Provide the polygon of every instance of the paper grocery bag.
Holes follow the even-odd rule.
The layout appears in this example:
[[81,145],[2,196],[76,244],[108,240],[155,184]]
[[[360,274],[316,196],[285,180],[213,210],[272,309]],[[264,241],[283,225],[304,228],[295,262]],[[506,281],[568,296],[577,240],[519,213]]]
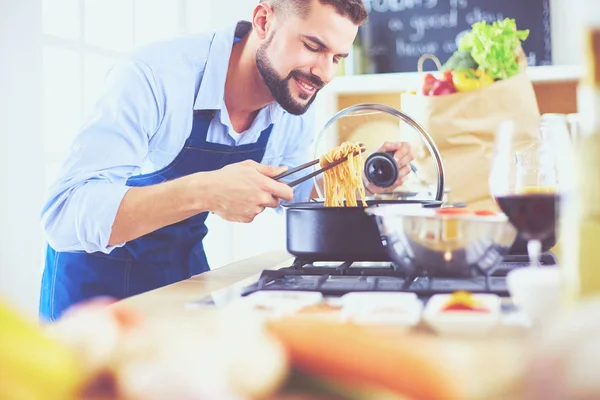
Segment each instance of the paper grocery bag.
[[[490,193],[488,181],[490,172],[496,131],[503,120],[512,119],[517,129],[514,139],[524,144],[535,141],[538,136],[538,127],[540,114],[533,86],[526,73],[524,71],[508,79],[499,81],[482,89],[439,96],[428,96],[406,93],[401,95],[401,110],[418,122],[431,136],[440,152],[445,171],[445,187],[450,188],[448,202],[466,202],[469,206],[494,210],[498,209]],[[420,176],[429,182],[436,183],[436,175],[429,151],[417,144],[415,164],[419,170]],[[420,141],[412,139],[408,139],[413,146]],[[403,129],[402,134],[411,134]]]

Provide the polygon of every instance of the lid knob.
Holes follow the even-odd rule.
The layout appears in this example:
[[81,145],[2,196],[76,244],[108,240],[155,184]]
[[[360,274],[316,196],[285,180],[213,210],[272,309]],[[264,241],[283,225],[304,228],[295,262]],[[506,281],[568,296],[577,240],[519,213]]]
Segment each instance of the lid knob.
[[399,173],[397,163],[393,157],[394,151],[390,152],[377,152],[370,155],[367,159],[365,163],[364,173],[367,180],[374,185],[378,187],[385,188],[392,186],[397,181]]

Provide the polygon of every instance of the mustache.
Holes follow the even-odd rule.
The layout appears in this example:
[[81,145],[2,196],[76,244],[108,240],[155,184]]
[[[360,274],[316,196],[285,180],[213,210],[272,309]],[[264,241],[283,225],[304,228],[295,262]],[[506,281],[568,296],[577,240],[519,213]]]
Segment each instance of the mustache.
[[325,85],[325,84],[320,78],[313,74],[307,74],[300,71],[295,70],[290,73],[288,79],[293,78],[301,78],[310,82],[318,89],[322,89]]

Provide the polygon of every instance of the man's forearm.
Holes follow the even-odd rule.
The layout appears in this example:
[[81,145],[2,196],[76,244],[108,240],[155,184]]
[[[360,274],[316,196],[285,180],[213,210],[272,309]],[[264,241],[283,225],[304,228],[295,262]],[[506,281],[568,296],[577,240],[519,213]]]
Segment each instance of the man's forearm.
[[195,176],[184,177],[169,182],[143,187],[133,187],[127,191],[119,207],[113,224],[109,242],[109,247],[133,240],[158,229],[181,221],[199,213],[210,210],[210,192],[207,181],[208,176],[203,174],[196,174]]

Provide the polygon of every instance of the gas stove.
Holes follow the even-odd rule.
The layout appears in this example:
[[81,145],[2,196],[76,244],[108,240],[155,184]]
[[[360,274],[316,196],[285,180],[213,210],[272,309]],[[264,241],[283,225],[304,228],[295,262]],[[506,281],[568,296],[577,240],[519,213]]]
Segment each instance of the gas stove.
[[[511,270],[529,266],[529,260],[527,255],[510,255],[505,257],[502,263],[488,276],[463,279],[455,278],[436,278],[423,276],[409,277],[397,269],[389,262],[321,262],[313,260],[303,260],[297,257],[290,266],[274,270],[265,269],[255,283],[242,289],[241,295],[245,296],[258,291],[317,291],[326,296],[341,296],[347,293],[364,291],[373,292],[414,292],[418,297],[426,298],[436,294],[452,293],[458,290],[465,290],[474,293],[487,293],[505,297],[509,296],[506,281],[506,276]],[[552,253],[544,253],[541,259],[542,266],[551,266],[556,264],[556,259]]]

